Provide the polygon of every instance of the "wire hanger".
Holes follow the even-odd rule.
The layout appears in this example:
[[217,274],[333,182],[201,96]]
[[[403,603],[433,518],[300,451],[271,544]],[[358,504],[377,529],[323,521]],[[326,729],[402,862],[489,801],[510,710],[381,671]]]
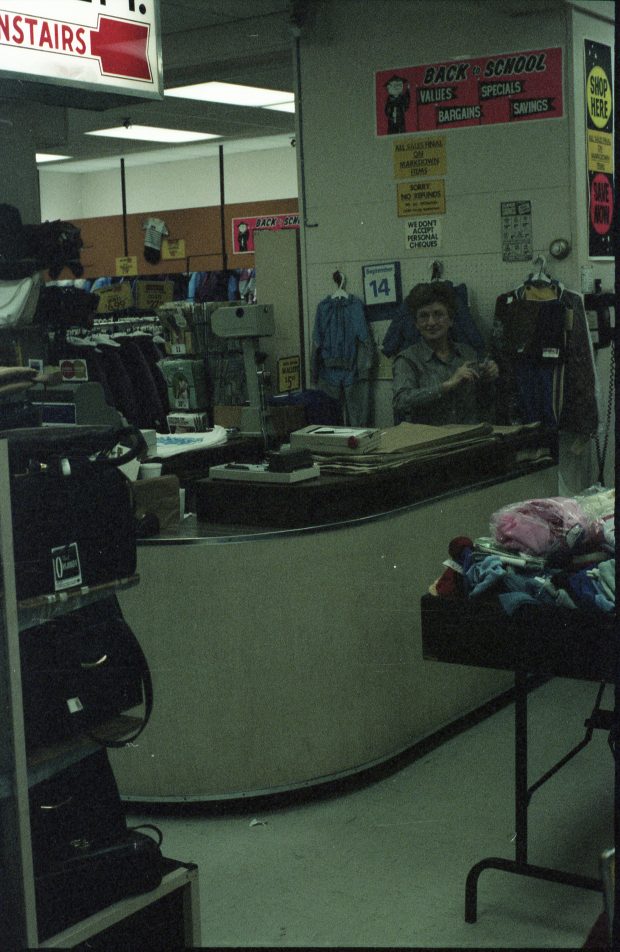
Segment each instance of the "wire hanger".
[[432,262],[431,273],[431,283],[433,283],[440,280],[443,272],[443,264],[439,261],[436,260]]
[[546,269],[546,260],[544,256],[540,255],[533,261],[534,269],[528,276],[525,282],[527,284],[540,286],[545,285],[550,285],[553,283],[551,278]]
[[338,288],[332,295],[332,299],[348,298],[348,294],[345,289],[346,281],[346,277],[341,270],[337,269],[332,276]]

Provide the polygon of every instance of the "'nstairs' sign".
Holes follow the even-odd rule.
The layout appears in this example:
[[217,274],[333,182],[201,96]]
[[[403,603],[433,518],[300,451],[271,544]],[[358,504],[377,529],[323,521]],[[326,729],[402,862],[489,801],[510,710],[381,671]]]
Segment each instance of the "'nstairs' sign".
[[44,3],[39,0],[0,0],[0,75],[118,93],[157,98],[162,96],[162,66],[159,23],[159,0],[56,0]]

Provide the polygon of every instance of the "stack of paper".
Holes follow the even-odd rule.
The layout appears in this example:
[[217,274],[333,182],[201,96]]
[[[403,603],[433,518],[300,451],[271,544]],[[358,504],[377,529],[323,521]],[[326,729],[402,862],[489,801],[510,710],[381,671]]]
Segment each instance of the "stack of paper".
[[493,442],[493,427],[489,424],[432,426],[405,422],[382,431],[378,449],[374,452],[347,456],[313,454],[313,459],[320,467],[322,474],[353,474],[357,475],[397,468],[414,461],[438,458],[447,454],[462,451],[474,445]]

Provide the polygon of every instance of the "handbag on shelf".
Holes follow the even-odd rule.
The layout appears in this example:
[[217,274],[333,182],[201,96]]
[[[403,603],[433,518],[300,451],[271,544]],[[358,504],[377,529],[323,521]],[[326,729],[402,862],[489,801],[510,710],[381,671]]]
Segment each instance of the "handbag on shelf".
[[[148,664],[138,640],[123,616],[115,596],[110,596],[71,612],[61,615],[42,625],[25,629],[20,634],[20,645],[25,733],[28,749],[53,744],[86,733],[106,747],[121,747],[136,739],[149,721],[153,703],[152,681]],[[143,712],[139,726],[121,739],[105,736],[105,723],[142,704]]]
[[157,840],[137,829],[129,829],[119,838],[100,846],[84,846],[69,857],[52,865],[35,877],[36,908],[39,939],[44,940],[73,924],[120,900],[154,890],[160,885],[163,877],[164,860],[160,849],[161,833]]
[[[149,451],[141,430],[133,425],[122,426],[96,425],[66,425],[60,426],[48,425],[44,427],[29,427],[4,431],[0,429],[0,439],[6,439],[8,443],[9,463],[12,474],[28,472],[38,464],[51,465],[62,459],[95,458],[116,467],[121,466],[135,458],[143,460]],[[109,456],[118,444],[127,449],[122,456]]]
[[[50,777],[34,784],[29,791],[29,803],[37,918],[40,939],[44,939],[118,900],[152,890],[160,884],[165,862],[161,853],[162,834],[158,828],[147,824],[142,827],[128,828],[124,808],[106,750],[101,749],[86,755]],[[153,831],[156,838],[142,833],[141,829]]]
[[[136,570],[136,537],[132,485],[119,466],[145,453],[146,445],[141,433],[133,427],[75,427],[41,427],[0,432],[0,438],[7,439],[11,474],[11,495],[17,599],[24,600],[83,587],[92,587],[133,576]],[[116,457],[106,456],[119,444],[128,445],[126,452]]]
[[99,847],[124,837],[127,831],[125,811],[107,753],[103,748],[99,748],[49,777],[29,787],[29,805],[33,864],[36,875],[83,852],[85,848]]

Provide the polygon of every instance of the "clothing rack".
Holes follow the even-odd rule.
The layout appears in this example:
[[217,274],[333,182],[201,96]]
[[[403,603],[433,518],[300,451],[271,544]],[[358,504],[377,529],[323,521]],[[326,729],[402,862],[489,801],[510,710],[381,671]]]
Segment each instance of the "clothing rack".
[[157,315],[136,315],[117,318],[112,317],[100,318],[95,318],[91,328],[81,328],[82,331],[88,333],[94,330],[103,330],[106,328],[125,328],[134,326],[138,329],[145,329],[161,330],[161,324]]

